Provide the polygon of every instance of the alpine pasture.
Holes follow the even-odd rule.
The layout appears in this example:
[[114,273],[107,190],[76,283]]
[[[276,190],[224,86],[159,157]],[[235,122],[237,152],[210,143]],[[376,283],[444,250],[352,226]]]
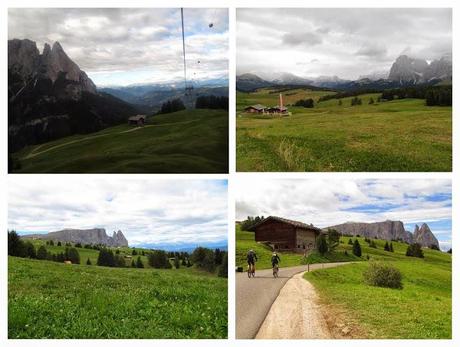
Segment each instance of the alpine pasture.
[[[406,99],[378,102],[380,93],[358,95],[363,104],[351,106],[352,97],[347,97],[318,102],[319,97],[335,93],[327,90],[322,91],[297,88],[282,91],[284,102],[288,107],[291,115],[286,117],[272,117],[259,114],[244,113],[244,108],[250,105],[261,104],[268,106],[278,105],[279,99],[278,90],[274,88],[264,88],[251,92],[237,92],[237,171],[452,171],[452,107],[426,106],[423,99]],[[291,106],[295,101],[312,98],[315,103],[313,108]]]

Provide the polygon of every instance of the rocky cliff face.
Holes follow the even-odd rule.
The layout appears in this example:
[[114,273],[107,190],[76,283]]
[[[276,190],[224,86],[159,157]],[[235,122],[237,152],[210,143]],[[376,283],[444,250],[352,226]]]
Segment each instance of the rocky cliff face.
[[51,48],[47,43],[40,55],[35,42],[26,39],[22,40],[14,39],[8,41],[8,146],[10,152],[14,152],[27,145],[41,143],[77,133],[82,134],[97,131],[109,126],[125,122],[128,117],[137,114],[138,110],[131,105],[116,98],[103,93],[98,93],[95,85],[87,75],[69,57],[57,41]]
[[411,58],[405,55],[403,55],[398,57],[391,67],[388,79],[392,81],[397,82],[400,84],[414,84],[425,83],[434,80],[447,80],[452,78],[452,62],[449,56],[442,57],[441,59],[432,61],[429,65],[426,60]]
[[65,229],[60,231],[52,232],[43,235],[39,234],[33,235],[23,236],[23,238],[41,239],[48,240],[77,243],[86,244],[94,244],[92,245],[100,244],[111,247],[115,247],[128,246],[128,241],[120,230],[118,232],[114,232],[112,237],[107,235],[105,229],[99,228],[89,229],[84,230],[78,229]]
[[429,227],[426,223],[423,223],[421,227],[419,228],[417,224],[414,229],[414,242],[418,243],[424,247],[430,247],[434,246],[438,248],[439,248],[439,242],[431,231]]
[[343,234],[353,236],[359,235],[364,237],[381,239],[390,241],[391,240],[401,240],[405,242],[412,243],[413,241],[413,237],[411,233],[405,230],[403,223],[400,221],[390,221],[388,220],[383,222],[369,223],[358,223],[350,222],[325,228],[324,230],[330,229],[334,229]]

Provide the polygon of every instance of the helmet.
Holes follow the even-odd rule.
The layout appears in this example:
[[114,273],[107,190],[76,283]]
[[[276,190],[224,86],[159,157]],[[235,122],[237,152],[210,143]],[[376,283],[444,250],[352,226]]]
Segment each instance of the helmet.
[[275,256],[278,254],[275,252],[273,252],[272,255]]

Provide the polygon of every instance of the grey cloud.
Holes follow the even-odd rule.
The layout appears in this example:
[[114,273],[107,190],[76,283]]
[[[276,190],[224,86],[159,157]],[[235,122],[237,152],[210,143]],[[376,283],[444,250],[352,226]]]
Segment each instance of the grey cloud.
[[289,46],[300,46],[298,45],[313,46],[322,43],[322,40],[320,36],[314,33],[310,32],[306,32],[304,33],[288,33],[284,34],[282,39],[284,44],[288,45]]

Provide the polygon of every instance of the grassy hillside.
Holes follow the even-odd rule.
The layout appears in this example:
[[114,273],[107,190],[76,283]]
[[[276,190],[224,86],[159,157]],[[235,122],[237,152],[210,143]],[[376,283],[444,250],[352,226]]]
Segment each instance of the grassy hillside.
[[[275,106],[278,102],[278,94],[269,94],[268,89],[252,93],[237,92],[237,171],[452,171],[452,107],[429,107],[424,105],[424,100],[414,99],[405,99],[388,102],[368,104],[371,97],[376,101],[379,94],[371,94],[361,95],[362,105],[350,107],[351,98],[342,98],[342,105],[338,105],[337,99],[316,103],[314,108],[289,107],[292,117],[270,118],[245,114],[243,110],[245,106],[258,103]],[[293,90],[284,92],[286,104],[310,97],[316,100],[320,96],[331,92]]]
[[94,173],[109,172],[126,173],[134,172],[157,173],[223,173],[228,172],[228,112],[221,110],[186,110],[174,113],[154,116],[149,119],[147,125],[141,128],[130,126],[126,124],[109,128],[93,134],[71,136],[39,145],[27,147],[14,155],[21,165],[19,172],[27,172]]
[[[365,284],[363,278],[363,272],[370,263],[366,261],[343,267],[314,271],[304,275],[316,288],[322,301],[327,305],[330,314],[337,321],[344,320],[355,323],[359,328],[361,337],[374,338],[451,338],[452,292],[452,263],[450,254],[423,248],[425,259],[405,257],[406,244],[394,242],[394,253],[383,251],[384,241],[376,240],[377,249],[371,248],[359,237],[364,259],[368,254],[372,260],[380,260],[393,265],[401,271],[403,276],[403,290],[374,287]],[[342,238],[341,248],[352,248],[347,244],[348,238]]]
[[227,280],[189,269],[167,270],[115,268],[81,265],[67,265],[54,262],[8,257],[8,338],[227,338]]

